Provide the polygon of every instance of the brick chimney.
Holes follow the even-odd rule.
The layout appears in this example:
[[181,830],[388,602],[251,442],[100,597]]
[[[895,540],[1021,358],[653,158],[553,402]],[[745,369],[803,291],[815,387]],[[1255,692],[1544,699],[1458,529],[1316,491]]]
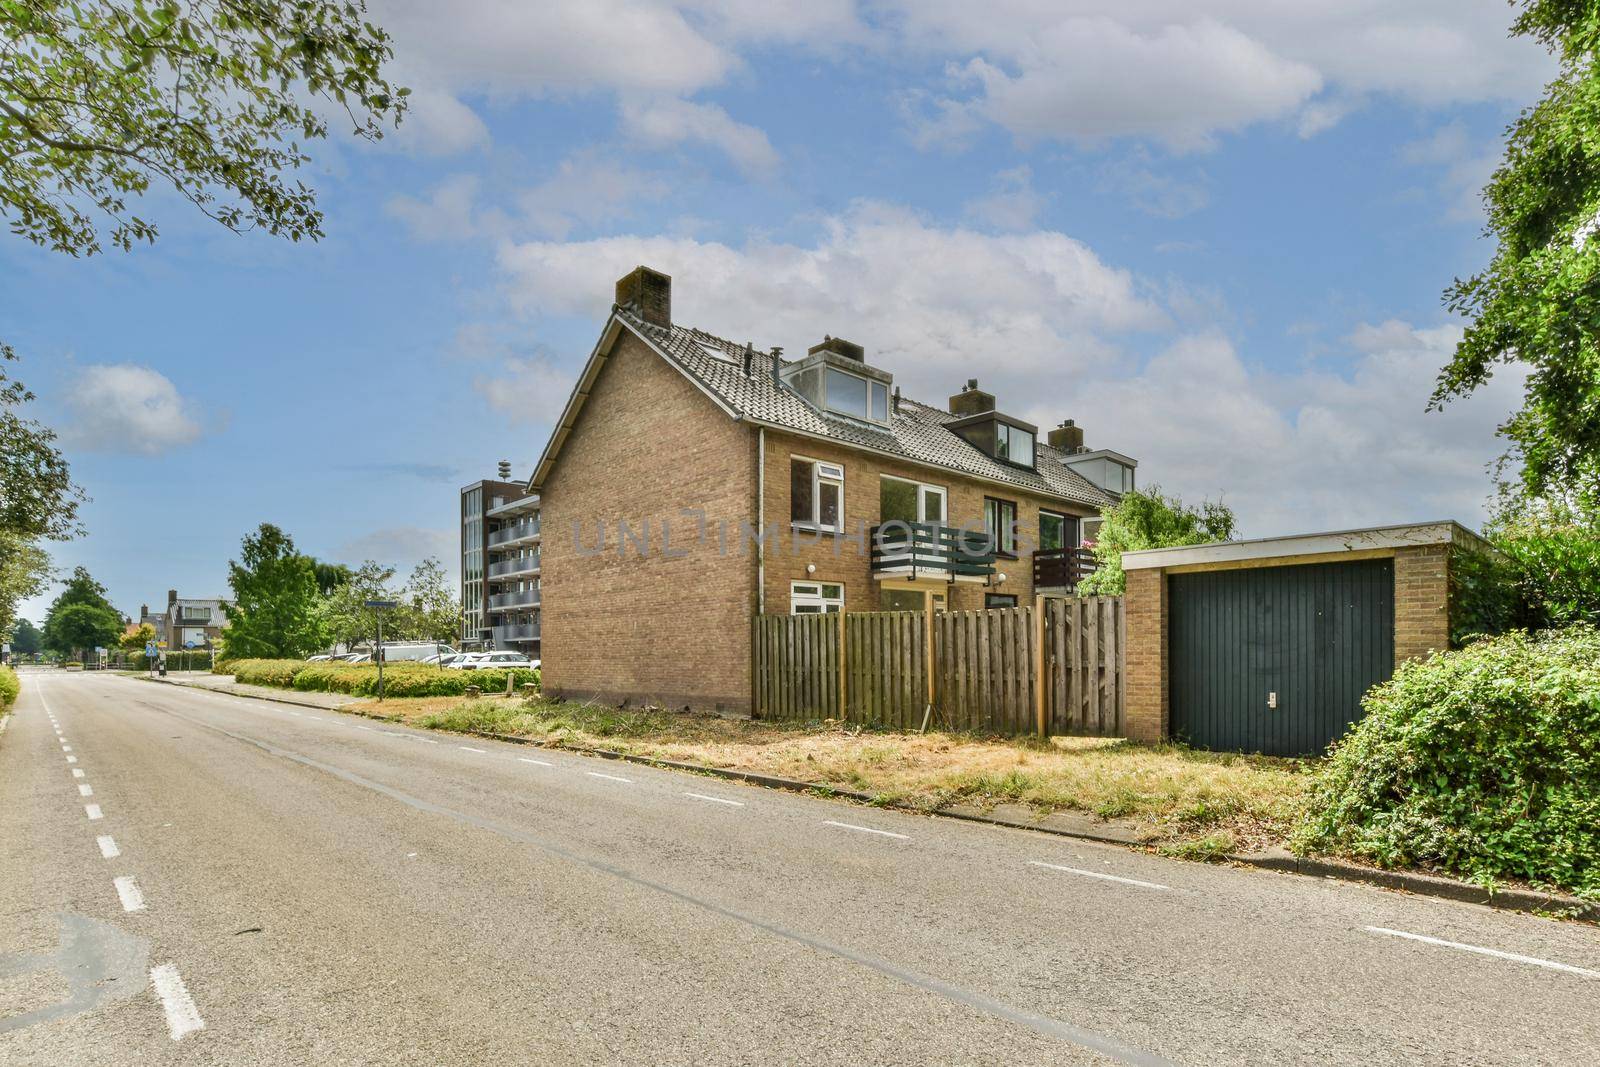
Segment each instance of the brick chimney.
[[615,293],[615,304],[630,310],[646,322],[661,327],[671,326],[671,277],[641,265],[617,281]]
[[979,389],[977,378],[970,379],[959,393],[949,398],[949,410],[953,415],[968,416],[995,411],[995,399],[993,395]]
[[824,340],[820,343],[809,348],[808,355],[813,355],[821,351],[827,351],[854,361],[864,363],[864,347],[840,338],[825,335]]
[[1084,450],[1084,434],[1082,428],[1077,426],[1074,420],[1068,419],[1060,423],[1059,426],[1049,431],[1047,438],[1048,444],[1054,449],[1069,454],[1074,454]]
[[174,605],[175,605],[178,598],[178,594],[176,590],[169,590],[167,602],[169,609]]

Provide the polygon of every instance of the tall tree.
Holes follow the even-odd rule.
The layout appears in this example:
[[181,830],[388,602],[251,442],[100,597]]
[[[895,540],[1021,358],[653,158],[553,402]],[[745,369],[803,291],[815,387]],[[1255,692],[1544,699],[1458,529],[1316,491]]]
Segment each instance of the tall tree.
[[[395,572],[393,568],[367,560],[351,574],[350,578],[335,588],[323,603],[323,616],[330,641],[349,647],[376,640],[377,618],[373,610],[364,606],[368,600],[400,600],[399,592],[391,588],[390,584]],[[385,618],[387,636],[392,636],[394,620]]]
[[346,564],[325,562],[312,557],[308,557],[311,561],[320,593],[324,596],[328,596],[339,586],[349,581],[354,573]]
[[1121,552],[1144,549],[1209,543],[1234,539],[1236,531],[1234,516],[1230,508],[1220,502],[1203,501],[1199,506],[1185,505],[1177,496],[1164,496],[1158,485],[1124,494],[1116,506],[1106,512],[1094,549],[1098,565],[1096,570],[1080,583],[1077,591],[1081,595],[1121,595],[1125,590],[1125,575],[1121,562]]
[[1501,364],[1524,364],[1527,374],[1523,404],[1499,429],[1510,444],[1499,471],[1520,467],[1519,484],[1524,496],[1592,504],[1600,500],[1600,234],[1600,21],[1591,0],[1524,0],[1511,32],[1538,40],[1560,60],[1559,72],[1539,101],[1509,128],[1505,159],[1483,192],[1488,232],[1499,242],[1488,268],[1446,291],[1446,306],[1471,320],[1451,362],[1440,375],[1430,406],[1437,408],[1484,385]]
[[154,627],[147,623],[142,623],[138,626],[125,631],[118,640],[119,647],[125,652],[131,654],[143,652],[150,643],[155,641],[157,636]]
[[129,197],[140,197],[159,182],[235,232],[256,228],[295,240],[322,236],[322,218],[311,189],[285,176],[308,161],[300,142],[327,136],[329,111],[342,113],[355,136],[375,141],[404,112],[407,90],[391,87],[382,70],[393,54],[387,33],[369,23],[361,0],[16,0],[0,8],[0,207],[15,234],[74,256],[99,252],[104,238],[124,250],[158,236],[155,224],[129,209]]
[[8,632],[16,617],[16,611],[20,602],[43,591],[51,574],[50,562],[47,553],[31,540],[0,530],[0,634]]
[[72,485],[67,462],[55,446],[56,434],[36,422],[22,417],[17,410],[35,397],[22,383],[8,376],[5,366],[18,358],[11,347],[0,342],[0,533],[23,539],[65,539],[78,531],[77,510],[83,494]]
[[401,595],[397,635],[420,641],[453,642],[460,637],[462,612],[456,592],[443,567],[437,559],[428,557],[415,567]]
[[26,618],[21,618],[15,624],[10,641],[14,652],[21,654],[36,654],[42,651],[42,636],[37,628]]
[[229,582],[234,602],[223,606],[230,623],[224,637],[229,658],[299,658],[323,646],[326,641],[314,571],[309,559],[296,551],[292,539],[275,525],[263,523],[256,532],[242,540],[240,559],[229,563]]
[[77,566],[47,611],[42,638],[44,649],[71,656],[93,647],[107,647],[115,642],[123,627],[121,616],[107,600],[106,590],[83,566]]

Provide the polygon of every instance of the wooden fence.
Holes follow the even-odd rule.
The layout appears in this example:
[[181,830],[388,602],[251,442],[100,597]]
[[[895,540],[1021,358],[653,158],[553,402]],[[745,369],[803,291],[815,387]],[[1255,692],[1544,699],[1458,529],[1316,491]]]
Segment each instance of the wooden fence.
[[753,709],[757,718],[792,721],[839,719],[903,729],[919,729],[924,719],[943,729],[1011,734],[1087,734],[1117,736],[1122,730],[1124,617],[1121,597],[1041,598],[1034,606],[933,614],[898,612],[755,617],[752,632]]

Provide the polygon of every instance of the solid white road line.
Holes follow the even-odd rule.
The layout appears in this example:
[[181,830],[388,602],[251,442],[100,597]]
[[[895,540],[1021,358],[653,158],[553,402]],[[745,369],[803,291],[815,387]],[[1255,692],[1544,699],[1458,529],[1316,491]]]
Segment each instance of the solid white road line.
[[129,912],[143,910],[146,906],[141,892],[132,878],[127,876],[114,878],[114,884],[124,909]]
[[170,1035],[175,1042],[190,1033],[203,1029],[205,1025],[176,967],[169,963],[151,969],[150,978],[162,1003]]
[[731,806],[744,806],[744,802],[691,792],[684,792],[685,796],[704,801],[716,803]]
[[1507,952],[1490,948],[1446,940],[1384,927],[1366,926],[1366,930],[1373,933],[1416,941],[1436,946],[1450,948],[1593,978],[1600,978],[1600,971],[1575,966],[1539,958]]
[[117,846],[112,837],[108,835],[101,835],[97,837],[97,842],[104,858],[108,859],[117,858],[120,854],[120,850]]
[[93,795],[93,791],[91,786],[87,784],[80,784],[78,788],[81,796],[87,797]]
[[883,836],[903,840],[909,840],[909,835],[897,833],[851,824],[829,820],[824,820],[822,824],[853,831]]
[[518,757],[518,761],[522,762],[547,767],[552,767],[555,765],[546,761],[524,757]]
[[72,768],[72,774],[74,778],[83,778],[85,773],[82,769],[76,768]]
[[479,754],[486,754],[485,750],[484,750],[463,745],[456,746],[461,750]]
[[632,784],[632,780],[628,778],[590,771],[585,773],[590,776],[607,780],[625,783]]
[[1156,883],[1079,868],[1036,861],[1028,861],[1032,865],[1058,871],[1076,874],[1082,876],[1161,891],[1170,890],[1171,887]]
[[87,804],[85,809],[88,819],[93,820],[98,820],[104,817],[99,804]]

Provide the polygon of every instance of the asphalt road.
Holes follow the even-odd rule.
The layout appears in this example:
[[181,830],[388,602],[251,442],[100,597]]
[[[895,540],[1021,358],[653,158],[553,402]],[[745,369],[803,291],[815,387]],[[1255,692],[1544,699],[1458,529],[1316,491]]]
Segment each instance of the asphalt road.
[[31,673],[0,747],[0,1064],[95,1064],[1057,1064],[1594,1064],[1600,1057],[1600,935],[1591,927],[1290,875],[1199,865],[1030,833],[884,811],[537,749],[387,727],[355,717],[109,676]]

